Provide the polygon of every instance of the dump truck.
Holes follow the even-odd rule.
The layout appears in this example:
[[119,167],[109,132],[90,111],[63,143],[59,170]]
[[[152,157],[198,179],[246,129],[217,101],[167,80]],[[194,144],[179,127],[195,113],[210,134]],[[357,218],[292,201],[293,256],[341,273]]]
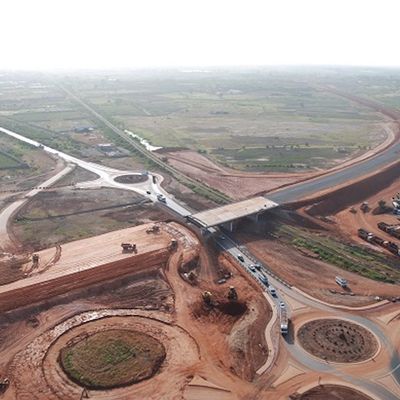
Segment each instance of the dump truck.
[[280,313],[280,330],[282,335],[286,335],[288,333],[289,321],[286,308],[279,307]]
[[336,276],[335,278],[335,282],[340,286],[343,288],[346,288],[348,285],[348,283],[346,279],[339,276]]
[[132,243],[121,243],[122,251],[124,253],[130,253],[137,252],[137,249],[136,244]]

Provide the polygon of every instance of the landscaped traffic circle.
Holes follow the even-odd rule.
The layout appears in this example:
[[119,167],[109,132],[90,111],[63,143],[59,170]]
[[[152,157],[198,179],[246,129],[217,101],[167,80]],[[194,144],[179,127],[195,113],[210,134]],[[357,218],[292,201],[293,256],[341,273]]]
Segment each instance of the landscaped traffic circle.
[[346,320],[334,319],[319,319],[308,322],[301,326],[297,334],[298,339],[303,348],[310,353],[315,356],[328,361],[342,363],[351,363],[364,361],[374,356],[378,349],[378,343],[374,335],[367,329],[359,325]]
[[131,330],[113,329],[96,333],[86,337],[80,336],[71,340],[60,352],[59,361],[62,368],[69,378],[78,384],[90,389],[107,389],[129,385],[151,377],[156,373],[167,355],[163,344],[151,336],[141,332]]

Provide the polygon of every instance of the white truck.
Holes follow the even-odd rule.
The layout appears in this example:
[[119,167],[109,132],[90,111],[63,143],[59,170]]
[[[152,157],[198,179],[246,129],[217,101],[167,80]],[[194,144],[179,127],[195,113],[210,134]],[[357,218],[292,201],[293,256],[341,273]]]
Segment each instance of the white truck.
[[335,280],[337,284],[343,288],[345,288],[349,285],[348,284],[347,280],[339,276],[336,276]]
[[286,308],[282,308],[281,306],[280,311],[280,330],[282,335],[286,335],[288,332],[289,318],[288,320],[287,312]]

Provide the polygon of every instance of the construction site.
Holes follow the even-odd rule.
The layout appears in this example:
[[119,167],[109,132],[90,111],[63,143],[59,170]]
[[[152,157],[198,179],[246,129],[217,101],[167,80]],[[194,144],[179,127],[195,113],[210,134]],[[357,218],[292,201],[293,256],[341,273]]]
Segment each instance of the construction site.
[[[350,94],[336,94],[381,117],[391,129],[379,145],[334,164],[331,169],[290,173],[242,171],[219,165],[203,152],[173,149],[153,153],[87,104],[74,92],[64,88],[65,95],[113,132],[118,144],[126,142],[140,158],[127,165],[122,160],[98,160],[62,152],[20,132],[0,127],[0,134],[27,147],[33,160],[41,160],[38,176],[16,175],[0,195],[0,400],[144,399],[223,400],[396,400],[400,398],[400,245],[399,112]],[[184,197],[177,193],[185,186]]]

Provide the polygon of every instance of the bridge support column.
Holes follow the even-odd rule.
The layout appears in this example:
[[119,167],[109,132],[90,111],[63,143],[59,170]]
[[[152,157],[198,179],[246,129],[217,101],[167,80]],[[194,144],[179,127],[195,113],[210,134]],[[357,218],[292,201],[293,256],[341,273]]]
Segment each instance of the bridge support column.
[[248,217],[254,222],[257,223],[260,221],[260,216],[261,218],[262,213],[255,213],[257,214],[253,214]]
[[237,222],[235,220],[233,221],[232,221],[222,224],[222,227],[229,231],[230,232],[234,232],[237,226]]

